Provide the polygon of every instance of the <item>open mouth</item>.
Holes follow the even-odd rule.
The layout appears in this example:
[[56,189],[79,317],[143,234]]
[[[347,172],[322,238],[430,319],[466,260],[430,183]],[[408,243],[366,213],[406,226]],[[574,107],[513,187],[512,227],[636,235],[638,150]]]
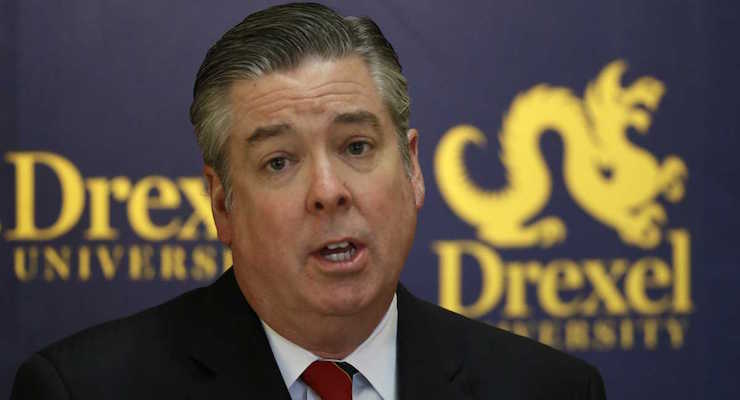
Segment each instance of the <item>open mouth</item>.
[[330,243],[319,250],[318,254],[325,260],[333,262],[343,262],[351,260],[357,252],[357,246],[351,242],[346,240],[340,242]]

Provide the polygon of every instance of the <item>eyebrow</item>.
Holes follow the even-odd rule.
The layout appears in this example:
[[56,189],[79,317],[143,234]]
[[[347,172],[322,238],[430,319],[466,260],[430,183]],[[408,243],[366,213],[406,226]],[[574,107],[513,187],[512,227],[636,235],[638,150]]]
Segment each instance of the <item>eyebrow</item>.
[[279,124],[271,125],[259,127],[255,129],[253,133],[246,139],[248,145],[253,145],[257,143],[273,137],[279,136],[288,132],[293,131],[293,125],[286,123],[281,123]]
[[337,115],[334,119],[333,123],[344,124],[365,124],[369,125],[378,131],[380,128],[380,121],[378,117],[374,114],[368,111],[361,110],[353,112],[343,113]]

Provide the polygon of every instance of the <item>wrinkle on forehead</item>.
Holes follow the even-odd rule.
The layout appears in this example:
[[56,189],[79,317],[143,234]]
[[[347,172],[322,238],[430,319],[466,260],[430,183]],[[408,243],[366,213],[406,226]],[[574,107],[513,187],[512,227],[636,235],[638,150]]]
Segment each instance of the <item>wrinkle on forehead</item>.
[[297,113],[323,113],[327,111],[327,106],[331,105],[331,103],[338,102],[346,104],[353,103],[358,96],[353,93],[332,93],[314,97],[283,99],[265,105],[258,109],[251,109],[254,111],[268,116],[275,114],[284,109],[290,108]]
[[361,84],[354,81],[334,81],[322,83],[314,87],[295,82],[287,83],[291,86],[262,92],[255,82],[250,82],[252,89],[247,91],[242,95],[236,95],[235,100],[249,103],[254,108],[259,108],[278,99],[288,99],[298,101],[311,98],[320,97],[327,94],[351,94],[367,92],[367,89]]
[[[324,112],[327,105],[333,102],[353,102],[372,95],[365,87],[357,83],[342,82],[326,84],[316,88],[307,90],[300,88],[288,88],[269,91],[265,93],[245,93],[241,95],[237,94],[234,103],[237,108],[247,108],[248,113],[268,116],[286,108],[293,108],[297,113],[308,112]],[[233,92],[238,93],[239,89]]]
[[307,112],[320,113],[325,111],[327,106],[333,102],[352,103],[362,102],[373,103],[379,98],[374,82],[363,60],[358,57],[350,57],[338,60],[308,60],[295,69],[284,72],[274,72],[252,81],[235,82],[230,91],[231,100],[239,114],[249,113],[254,116],[270,117],[285,109],[299,113]]

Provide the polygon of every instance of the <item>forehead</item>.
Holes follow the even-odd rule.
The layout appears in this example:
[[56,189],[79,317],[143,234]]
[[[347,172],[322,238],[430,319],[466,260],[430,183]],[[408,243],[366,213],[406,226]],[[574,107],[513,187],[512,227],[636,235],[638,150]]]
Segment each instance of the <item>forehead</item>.
[[352,56],[336,60],[308,59],[295,68],[288,71],[273,72],[254,80],[245,80],[236,82],[232,85],[229,95],[232,109],[233,127],[240,130],[257,125],[268,123],[279,123],[296,118],[323,116],[330,118],[338,114],[349,112],[366,111],[377,115],[382,123],[388,122],[389,118],[375,84],[365,63],[360,57]]

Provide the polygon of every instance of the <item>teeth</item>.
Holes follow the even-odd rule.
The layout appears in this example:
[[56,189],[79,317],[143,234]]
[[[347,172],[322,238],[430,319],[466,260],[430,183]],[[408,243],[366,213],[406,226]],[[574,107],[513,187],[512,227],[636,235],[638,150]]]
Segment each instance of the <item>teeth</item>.
[[357,251],[353,248],[349,248],[348,250],[341,253],[335,253],[324,255],[323,256],[324,259],[334,262],[338,262],[349,261],[355,253]]
[[350,245],[348,241],[344,241],[336,244],[331,244],[327,245],[327,248],[331,250],[339,248],[344,248]]

